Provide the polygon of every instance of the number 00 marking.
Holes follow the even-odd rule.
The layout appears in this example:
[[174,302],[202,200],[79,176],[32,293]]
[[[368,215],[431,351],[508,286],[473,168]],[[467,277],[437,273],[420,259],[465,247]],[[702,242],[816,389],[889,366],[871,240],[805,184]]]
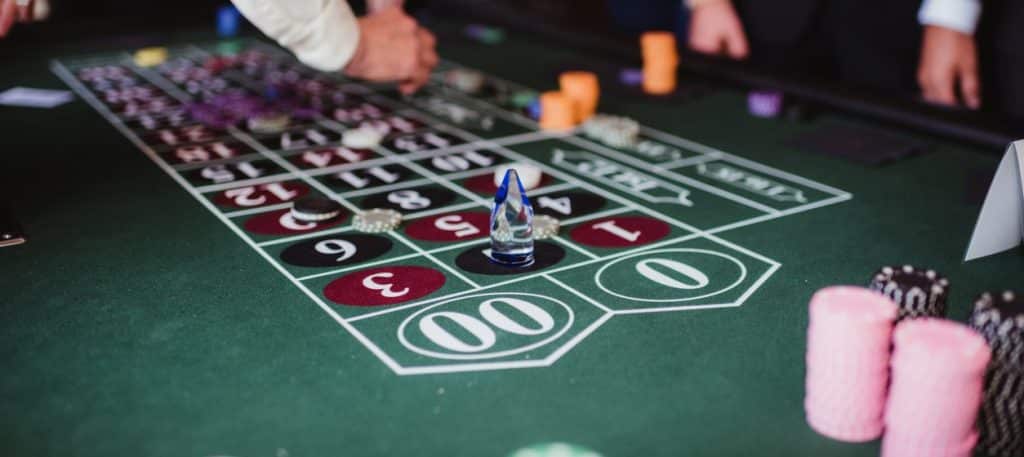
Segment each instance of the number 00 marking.
[[[573,314],[570,308],[562,302],[540,295],[517,293],[489,294],[459,298],[433,305],[410,316],[400,325],[398,332],[402,344],[415,352],[437,358],[456,359],[477,359],[501,357],[526,351],[543,345],[557,338],[570,328],[573,321]],[[546,337],[541,340],[520,347],[501,351],[487,352],[497,344],[502,334],[523,337]],[[414,322],[421,335],[435,345],[451,353],[437,352],[419,347],[409,342],[405,336],[408,324]],[[554,303],[567,310],[568,318],[563,327],[556,330],[556,319],[551,313],[534,302],[541,300]],[[474,312],[458,310],[431,310],[448,304],[457,306],[459,302],[472,300],[488,296],[492,297],[479,302]],[[496,304],[503,304],[515,309],[531,322],[525,324],[515,320],[497,308]],[[442,323],[456,324],[461,330],[458,336],[444,327]]]

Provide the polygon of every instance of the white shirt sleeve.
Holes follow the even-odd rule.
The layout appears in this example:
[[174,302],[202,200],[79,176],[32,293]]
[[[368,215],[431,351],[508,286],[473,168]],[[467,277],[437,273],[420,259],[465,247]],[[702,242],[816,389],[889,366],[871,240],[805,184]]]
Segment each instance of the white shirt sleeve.
[[918,14],[919,22],[923,25],[939,26],[949,28],[970,35],[975,31],[982,8],[980,0],[924,0]]
[[359,39],[358,23],[352,11],[345,0],[232,0],[241,13],[262,32],[290,50],[305,64],[322,71],[338,71],[344,68],[355,53]]

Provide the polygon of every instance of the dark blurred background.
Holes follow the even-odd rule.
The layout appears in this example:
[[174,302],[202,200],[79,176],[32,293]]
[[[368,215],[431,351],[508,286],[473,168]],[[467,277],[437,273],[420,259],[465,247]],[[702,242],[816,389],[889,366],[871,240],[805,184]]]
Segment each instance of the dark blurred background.
[[[688,54],[682,69],[747,87],[772,87],[846,109],[878,111],[868,103],[895,104],[915,114],[929,115],[949,122],[1002,132],[1003,137],[1024,136],[1024,22],[1024,0],[985,0],[983,17],[976,35],[979,49],[984,105],[981,113],[934,107],[917,102],[915,72],[922,31],[915,18],[921,0],[790,0],[768,4],[767,0],[733,0],[741,13],[769,15],[768,25],[744,22],[753,47],[752,59],[742,64]],[[427,21],[447,18],[498,25],[621,61],[624,66],[637,64],[637,36],[641,31],[655,29],[675,31],[683,44],[687,35],[688,13],[680,0],[409,0],[406,7]],[[95,44],[96,49],[126,48],[163,43],[176,30],[214,29],[216,9],[229,3],[222,0],[178,0],[171,2],[143,2],[124,0],[52,0],[51,20],[40,24],[16,25],[8,39],[0,40],[0,62],[46,46],[64,43]],[[757,45],[755,37],[764,34],[762,43],[772,43],[771,29],[790,29],[788,11],[807,7],[815,14],[829,19],[799,35],[802,45],[816,50],[818,60],[861,53],[852,72],[840,79],[827,65],[818,65],[814,59],[802,59],[802,65],[786,59],[793,51],[786,42],[777,46]],[[895,79],[881,83],[872,80],[871,68],[899,66]],[[357,12],[365,10],[362,0],[350,2]],[[828,46],[816,46],[819,36],[829,36]]]

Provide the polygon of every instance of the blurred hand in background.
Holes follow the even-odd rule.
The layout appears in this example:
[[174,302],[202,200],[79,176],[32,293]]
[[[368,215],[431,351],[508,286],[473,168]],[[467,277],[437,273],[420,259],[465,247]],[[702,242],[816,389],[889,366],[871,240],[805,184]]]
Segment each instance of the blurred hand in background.
[[26,23],[35,21],[44,20],[49,16],[49,4],[48,0],[0,0],[0,38],[6,37],[15,23]]
[[977,50],[973,36],[952,29],[939,26],[925,26],[917,78],[924,99],[928,102],[951,106],[958,104],[958,92],[962,101],[968,108],[979,109],[981,102],[981,89],[979,79]]
[[355,54],[345,69],[345,75],[373,81],[398,81],[402,92],[407,94],[413,93],[426,83],[432,70],[437,64],[439,59],[435,49],[436,43],[435,37],[402,10],[401,2],[396,2],[359,19],[360,40]]
[[690,0],[689,5],[691,9],[689,36],[689,45],[691,49],[704,54],[715,55],[724,55],[734,59],[745,59],[749,54],[749,44],[739,17],[731,2],[727,0]]

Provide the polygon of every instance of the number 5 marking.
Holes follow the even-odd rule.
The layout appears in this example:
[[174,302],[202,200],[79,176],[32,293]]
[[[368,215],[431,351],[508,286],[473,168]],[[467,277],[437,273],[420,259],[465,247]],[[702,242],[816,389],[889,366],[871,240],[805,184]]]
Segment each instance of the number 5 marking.
[[409,288],[405,288],[397,292],[393,290],[394,283],[379,283],[374,280],[377,278],[389,279],[394,277],[394,274],[389,272],[381,272],[370,275],[363,279],[362,284],[365,288],[373,290],[378,290],[382,296],[389,298],[396,298],[407,294],[410,290]]
[[449,215],[435,220],[434,225],[437,229],[445,231],[454,232],[455,236],[460,238],[479,234],[481,230],[468,221],[464,221],[460,215]]

